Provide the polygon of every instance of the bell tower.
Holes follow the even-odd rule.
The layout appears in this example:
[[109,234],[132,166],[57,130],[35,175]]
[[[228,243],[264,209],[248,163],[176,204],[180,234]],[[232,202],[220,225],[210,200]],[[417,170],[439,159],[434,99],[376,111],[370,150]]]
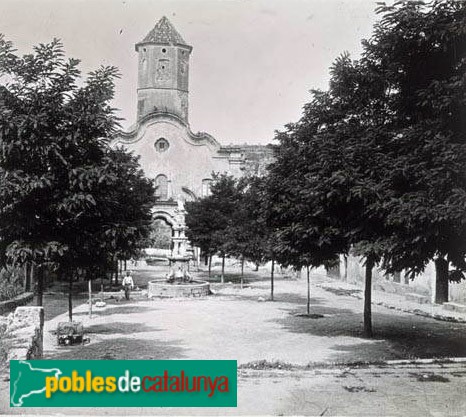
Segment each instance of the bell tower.
[[138,83],[137,94],[138,98],[137,119],[154,112],[163,112],[173,114],[179,117],[188,124],[189,59],[192,47],[188,45],[168,19],[164,15],[143,40],[134,46],[138,54]]

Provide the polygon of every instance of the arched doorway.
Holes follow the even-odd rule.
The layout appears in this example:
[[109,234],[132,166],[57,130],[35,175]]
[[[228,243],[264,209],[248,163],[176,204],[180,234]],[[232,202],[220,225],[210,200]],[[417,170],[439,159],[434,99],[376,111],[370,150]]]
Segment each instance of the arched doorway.
[[157,249],[170,250],[171,248],[173,232],[173,223],[170,218],[166,215],[158,214],[153,215],[152,227],[152,231],[150,236],[151,242],[151,247]]

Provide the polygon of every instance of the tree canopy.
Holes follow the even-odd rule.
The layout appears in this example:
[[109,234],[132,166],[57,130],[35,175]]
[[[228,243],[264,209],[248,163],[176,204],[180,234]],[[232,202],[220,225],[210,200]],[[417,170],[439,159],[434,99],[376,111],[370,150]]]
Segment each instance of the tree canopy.
[[[353,61],[346,53],[337,59],[331,69],[331,78],[328,91],[313,91],[313,100],[305,106],[303,116],[299,122],[289,125],[277,135],[279,142],[275,162],[270,168],[269,191],[274,204],[270,218],[277,229],[276,254],[280,262],[297,266],[324,264],[339,254],[346,254],[350,249],[366,259],[366,297],[370,297],[370,271],[377,261],[388,273],[407,269],[414,275],[422,271],[430,260],[445,257],[459,269],[463,269],[465,253],[464,239],[466,215],[465,161],[466,153],[464,132],[466,19],[464,3],[450,1],[427,4],[399,2],[392,6],[379,6],[381,18],[376,25],[371,39],[363,42],[364,53],[359,61]],[[366,321],[366,333],[370,335],[369,314]]]
[[32,262],[40,268],[47,264],[72,269],[78,267],[91,269],[105,262],[109,253],[124,257],[131,256],[148,235],[150,228],[150,209],[155,200],[153,183],[144,178],[136,158],[120,149],[110,150],[109,141],[118,126],[118,119],[110,103],[114,93],[114,79],[119,76],[115,67],[102,67],[90,73],[82,83],[77,59],[66,59],[62,44],[57,40],[36,46],[31,54],[18,56],[11,43],[0,35],[0,141],[1,145],[0,166],[0,254],[2,262],[17,265]]

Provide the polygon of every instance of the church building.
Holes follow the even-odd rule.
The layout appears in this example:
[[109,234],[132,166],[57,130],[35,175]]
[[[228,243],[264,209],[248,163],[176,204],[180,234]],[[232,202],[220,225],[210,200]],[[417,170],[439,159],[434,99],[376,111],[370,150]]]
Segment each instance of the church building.
[[[140,157],[140,163],[147,177],[154,179],[157,187],[158,200],[153,212],[155,221],[160,220],[169,225],[174,233],[183,229],[183,218],[178,211],[185,201],[193,201],[208,195],[213,173],[228,173],[235,176],[241,176],[246,170],[258,172],[263,170],[272,157],[272,150],[270,146],[250,145],[233,145],[223,146],[212,136],[204,132],[193,133],[189,124],[189,81],[190,59],[193,48],[183,38],[167,18],[163,16],[146,37],[134,46],[138,56],[137,119],[134,125],[126,132],[120,131],[112,141],[112,146],[122,146]],[[163,227],[162,223],[155,222],[157,227]]]

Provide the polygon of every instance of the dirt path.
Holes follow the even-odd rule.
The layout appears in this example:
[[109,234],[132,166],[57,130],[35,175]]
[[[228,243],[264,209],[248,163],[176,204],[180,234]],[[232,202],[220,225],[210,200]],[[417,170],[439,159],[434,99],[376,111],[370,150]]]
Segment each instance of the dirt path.
[[323,315],[322,319],[310,319],[296,315],[304,312],[305,300],[305,281],[280,281],[277,286],[276,302],[262,302],[257,300],[268,297],[268,282],[258,282],[242,290],[232,285],[216,288],[217,295],[200,299],[171,299],[148,301],[110,303],[102,310],[96,312],[91,320],[87,317],[87,305],[82,305],[75,310],[75,319],[83,321],[90,340],[88,345],[57,348],[54,336],[49,333],[54,330],[58,321],[66,320],[66,313],[46,323],[45,356],[52,359],[235,359],[241,364],[260,360],[277,361],[299,365],[318,362],[374,361],[425,357],[466,356],[466,324],[441,322],[374,306],[374,324],[376,338],[372,340],[362,339],[362,301],[354,298],[335,295],[318,288],[313,288],[312,306],[313,312]]
[[[305,369],[309,363],[344,363],[358,361],[380,361],[404,358],[466,356],[466,325],[444,322],[374,306],[374,326],[376,337],[371,340],[362,338],[362,301],[348,296],[339,296],[319,288],[312,288],[312,311],[323,316],[319,319],[311,319],[298,315],[305,310],[305,280],[278,280],[276,284],[276,302],[266,302],[269,292],[268,281],[256,280],[247,288],[241,290],[238,285],[213,286],[216,295],[200,299],[170,299],[149,301],[109,302],[104,309],[94,311],[93,317],[89,318],[86,303],[75,308],[74,319],[83,321],[90,343],[71,347],[58,347],[53,333],[58,322],[68,320],[66,311],[46,321],[44,346],[46,359],[235,359],[247,368],[239,372],[238,395],[238,408],[232,409],[64,409],[57,410],[37,409],[30,412],[50,415],[55,412],[74,414],[125,414],[220,415],[255,414],[288,415],[292,414],[353,415],[458,415],[464,404],[464,379],[466,372],[464,365],[417,367],[419,369],[336,366],[329,370],[327,365],[314,367],[311,371]],[[0,380],[0,413],[27,411],[8,409],[8,382],[6,374]],[[266,361],[283,370],[253,370],[257,361]],[[59,300],[53,311],[59,312]],[[322,278],[314,277],[314,283]]]

